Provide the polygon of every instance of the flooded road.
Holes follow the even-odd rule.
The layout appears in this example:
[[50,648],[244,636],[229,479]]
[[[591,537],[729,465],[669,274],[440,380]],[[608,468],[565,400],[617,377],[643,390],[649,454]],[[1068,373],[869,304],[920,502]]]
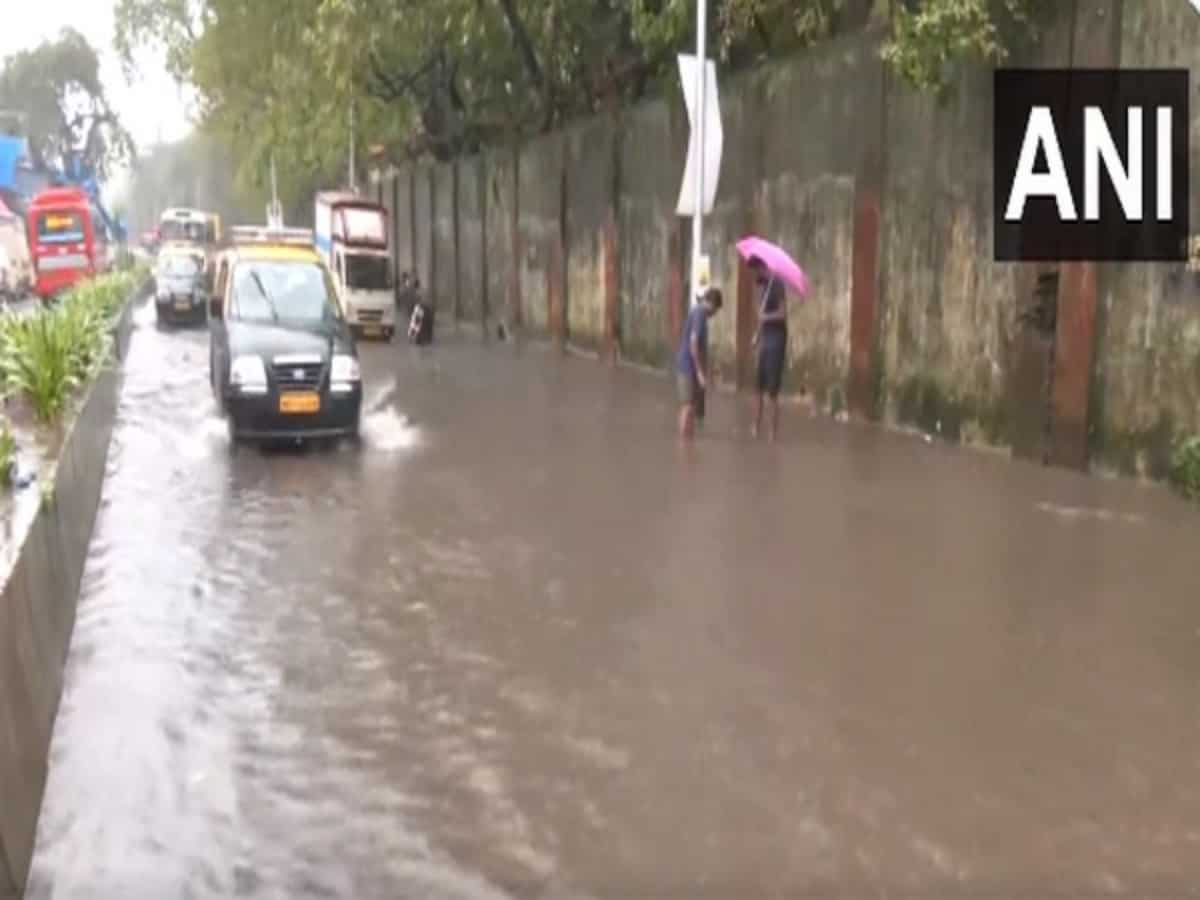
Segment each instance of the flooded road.
[[1159,491],[1065,474],[792,413],[779,446],[749,443],[729,397],[714,397],[706,434],[690,454],[674,445],[672,385],[648,375],[510,346],[363,347],[369,405],[363,448],[278,454],[229,448],[209,397],[205,334],[157,332],[152,309],[138,314],[101,511],[87,564],[28,897],[37,898],[745,898],[831,895],[1182,894],[1200,885],[1200,611],[1194,557],[1200,514]]

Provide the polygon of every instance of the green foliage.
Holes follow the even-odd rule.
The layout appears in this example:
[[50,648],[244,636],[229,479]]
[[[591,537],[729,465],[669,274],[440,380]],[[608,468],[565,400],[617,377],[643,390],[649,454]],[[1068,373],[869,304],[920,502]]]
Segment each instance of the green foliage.
[[901,78],[918,88],[936,92],[945,88],[953,63],[962,60],[972,60],[992,64],[1001,64],[1007,59],[1011,34],[1030,31],[1035,7],[1034,0],[924,0],[912,12],[902,4],[895,4],[891,34],[883,49],[883,57]]
[[1172,455],[1169,477],[1169,481],[1186,496],[1195,499],[1200,499],[1200,435],[1196,435],[1178,442]]
[[[242,189],[262,188],[274,155],[285,205],[342,179],[348,154],[350,108],[355,109],[361,172],[367,146],[379,146],[392,161],[426,153],[442,159],[555,126],[569,118],[638,99],[675,79],[675,55],[694,46],[693,0],[347,0],[117,0],[117,45],[127,63],[133,63],[133,48],[148,41],[165,49],[173,72],[198,90],[207,129],[233,148]],[[883,53],[895,71],[921,87],[939,87],[951,63],[962,58],[1003,59],[1012,29],[1024,26],[1035,0],[926,0],[918,5],[884,0],[709,0],[709,48],[729,68],[741,68],[891,15],[892,28]]]
[[29,139],[30,149],[37,163],[62,166],[65,160],[76,154],[103,179],[112,166],[129,158],[133,152],[132,140],[109,105],[100,76],[100,65],[96,51],[82,35],[72,29],[64,29],[56,40],[44,42],[34,49],[20,52],[4,60],[0,68],[0,109],[19,114],[24,121],[21,129]]
[[8,312],[0,321],[0,388],[6,396],[17,394],[28,400],[38,418],[45,422],[54,421],[62,414],[77,388],[87,383],[109,359],[112,351],[112,328],[115,319],[142,274],[136,270],[109,275],[85,282],[67,294],[56,306],[25,315]]
[[0,486],[9,486],[12,482],[13,470],[16,463],[16,442],[7,419],[0,418]]

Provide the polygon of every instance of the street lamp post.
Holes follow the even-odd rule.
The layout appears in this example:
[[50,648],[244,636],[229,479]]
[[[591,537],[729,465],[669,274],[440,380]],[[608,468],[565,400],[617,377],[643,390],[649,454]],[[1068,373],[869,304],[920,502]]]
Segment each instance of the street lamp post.
[[697,64],[695,69],[697,108],[695,143],[697,148],[697,157],[695,169],[695,202],[692,221],[692,246],[691,285],[692,303],[699,302],[701,291],[701,269],[705,187],[704,181],[705,163],[705,132],[707,69],[706,60],[706,0],[696,0],[696,50]]

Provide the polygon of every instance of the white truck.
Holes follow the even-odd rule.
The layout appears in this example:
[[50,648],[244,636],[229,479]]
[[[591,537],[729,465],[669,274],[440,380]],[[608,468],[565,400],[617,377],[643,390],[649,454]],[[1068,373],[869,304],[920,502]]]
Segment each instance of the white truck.
[[323,192],[316,195],[314,223],[315,244],[333,274],[342,310],[355,334],[391,340],[395,330],[396,307],[391,259],[390,234],[387,210],[381,205],[347,192]]

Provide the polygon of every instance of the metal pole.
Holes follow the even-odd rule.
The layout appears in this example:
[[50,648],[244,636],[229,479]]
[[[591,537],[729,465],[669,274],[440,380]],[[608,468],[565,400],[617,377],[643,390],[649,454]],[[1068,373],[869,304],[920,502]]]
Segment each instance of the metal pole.
[[349,111],[350,129],[349,177],[349,185],[352,192],[357,193],[355,162],[355,113],[353,101],[351,102]]
[[698,302],[700,294],[700,262],[702,246],[705,188],[704,181],[706,93],[706,74],[706,0],[697,0],[696,41],[697,112],[696,135],[697,151],[695,189],[695,203],[692,226],[692,264],[691,287],[692,303]]

